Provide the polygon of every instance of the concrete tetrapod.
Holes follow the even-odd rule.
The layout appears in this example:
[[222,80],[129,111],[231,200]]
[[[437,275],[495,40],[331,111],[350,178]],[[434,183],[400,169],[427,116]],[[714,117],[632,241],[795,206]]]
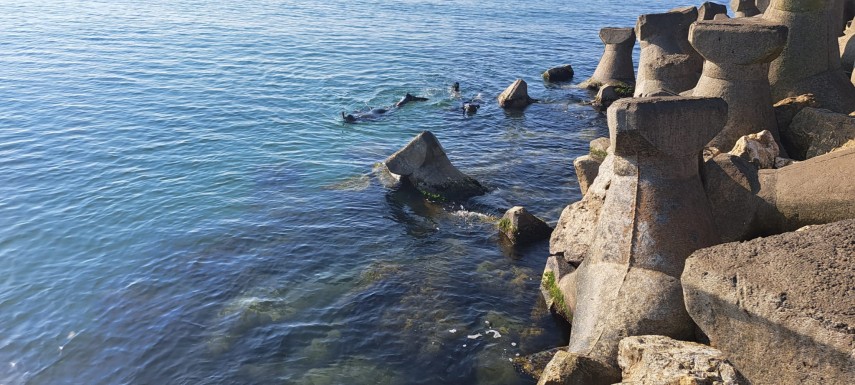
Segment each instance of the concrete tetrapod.
[[[606,381],[618,369],[617,354],[620,340],[628,336],[653,334],[688,340],[694,336],[694,325],[685,309],[679,280],[686,259],[694,250],[716,244],[719,240],[698,171],[697,159],[704,145],[722,129],[726,121],[727,104],[719,98],[656,97],[618,100],[608,111],[613,166],[610,186],[598,218],[591,245],[576,274],[576,301],[568,352],[574,356],[603,364],[610,368],[599,383]],[[574,376],[585,376],[585,366],[569,372],[565,383],[579,383]],[[590,192],[583,200],[593,196]]]
[[432,133],[425,130],[404,147],[386,159],[384,163],[390,172],[400,176],[401,182],[408,182],[428,197],[435,197],[451,200],[460,200],[483,194],[488,190],[474,179],[464,174],[452,165],[440,143]]
[[701,73],[703,65],[703,59],[691,46],[688,41],[688,31],[691,24],[697,20],[698,16],[697,8],[692,7],[673,10],[665,13],[640,15],[636,25],[636,35],[640,42],[641,48],[638,73],[634,97],[662,96],[675,95],[692,88],[696,85]]
[[814,94],[818,102],[824,107],[840,113],[848,113],[855,110],[855,87],[848,81],[842,69],[836,33],[832,32],[830,12],[839,4],[835,1],[799,0],[773,0],[763,17],[773,23],[789,27],[788,42],[782,54],[771,63],[769,77],[774,101],[809,93]]
[[699,21],[691,26],[689,38],[693,46],[706,60],[701,78],[692,92],[692,96],[720,97],[728,103],[729,108],[728,121],[725,128],[707,145],[725,151],[729,151],[742,136],[765,130],[770,131],[782,149],[770,89],[768,82],[768,73],[769,63],[781,53],[787,41],[787,28],[781,25],[775,25],[758,18],[739,18],[734,19],[707,21]]
[[734,12],[736,18],[748,17],[752,17],[761,14],[761,12],[755,3],[755,0],[731,0],[730,4]]
[[855,218],[855,180],[841,176],[855,175],[855,148],[836,151],[778,169],[758,170],[743,159],[727,154],[720,154],[703,165],[704,183],[712,208],[716,225],[724,242],[742,241],[756,237],[791,231],[807,225],[823,224],[841,220]]
[[607,27],[600,30],[599,35],[605,46],[604,52],[596,69],[592,77],[581,84],[581,86],[589,88],[599,88],[604,85],[625,83],[630,84],[635,84],[635,77],[632,53],[635,43],[635,31],[631,28],[621,28]]
[[698,9],[698,21],[705,20],[713,20],[716,15],[721,14],[727,14],[727,8],[725,5],[712,2],[704,2]]

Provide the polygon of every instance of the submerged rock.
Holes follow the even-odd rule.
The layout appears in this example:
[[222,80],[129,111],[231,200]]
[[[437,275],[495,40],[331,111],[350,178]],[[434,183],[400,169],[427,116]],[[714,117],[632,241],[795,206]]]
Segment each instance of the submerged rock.
[[576,301],[576,280],[575,274],[576,267],[565,261],[562,257],[556,256],[549,256],[541,279],[540,290],[548,309],[572,323],[574,309]]
[[537,384],[540,385],[611,385],[621,381],[621,372],[613,366],[598,360],[562,350],[558,350],[545,368]]
[[727,360],[724,353],[711,347],[691,342],[679,341],[663,336],[635,336],[623,339],[620,343],[618,362],[622,370],[623,381],[620,385],[706,384],[725,385],[748,385]]
[[521,357],[514,357],[512,361],[517,370],[538,380],[542,375],[545,368],[558,351],[566,350],[566,348],[555,348]]
[[709,338],[711,344],[724,352],[736,368],[753,384],[851,384],[855,374],[855,295],[855,275],[852,270],[855,254],[855,220],[847,220],[804,230],[740,243],[730,243],[696,251],[687,261],[682,279],[687,308],[696,323]]
[[527,92],[527,84],[523,79],[518,79],[502,92],[498,97],[499,106],[505,109],[523,109],[537,100],[530,98]]
[[470,197],[484,194],[488,190],[474,179],[462,173],[452,165],[444,150],[434,135],[428,131],[424,131],[415,138],[403,148],[385,160],[385,164],[390,172],[400,176],[402,182],[409,183],[430,198],[442,200],[462,200]]
[[498,222],[498,227],[501,233],[506,237],[514,244],[521,245],[530,243],[549,238],[552,228],[543,221],[530,213],[524,208],[519,205],[508,210]]
[[551,68],[546,71],[542,74],[543,79],[549,82],[564,82],[572,80],[574,73],[573,67],[570,65],[564,65],[557,67]]

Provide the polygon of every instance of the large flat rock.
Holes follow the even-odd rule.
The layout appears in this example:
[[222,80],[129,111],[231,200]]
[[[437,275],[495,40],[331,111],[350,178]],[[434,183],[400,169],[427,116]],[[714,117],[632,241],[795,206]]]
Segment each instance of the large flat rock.
[[682,280],[686,305],[691,317],[709,338],[712,346],[723,351],[734,365],[753,385],[776,384],[852,384],[855,377],[855,220],[848,220],[741,243],[729,243],[696,251],[687,261]]

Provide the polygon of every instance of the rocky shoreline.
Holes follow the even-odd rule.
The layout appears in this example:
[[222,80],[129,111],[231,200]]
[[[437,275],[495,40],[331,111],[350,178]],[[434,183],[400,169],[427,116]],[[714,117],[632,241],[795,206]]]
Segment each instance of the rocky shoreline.
[[[726,5],[710,3],[639,16],[636,27],[604,27],[599,34],[606,48],[594,74],[579,85],[598,92],[591,104],[607,112],[610,137],[592,141],[590,153],[572,162],[584,197],[566,207],[554,229],[521,207],[511,208],[497,224],[500,232],[515,245],[551,239],[540,290],[549,309],[572,324],[569,345],[515,360],[518,366],[539,379],[538,384],[851,384],[855,375],[855,130],[855,39],[855,19],[855,1],[771,0],[732,1],[730,6],[735,18],[728,17]],[[458,201],[487,192],[483,186],[452,165],[435,135],[426,131],[384,162],[397,182],[414,187],[428,199]],[[523,109],[536,101],[528,96],[526,83],[518,79],[498,97],[498,104],[505,109]],[[544,72],[546,81],[567,81],[573,77],[572,66],[560,66]],[[636,77],[632,53],[637,38],[642,49]]]

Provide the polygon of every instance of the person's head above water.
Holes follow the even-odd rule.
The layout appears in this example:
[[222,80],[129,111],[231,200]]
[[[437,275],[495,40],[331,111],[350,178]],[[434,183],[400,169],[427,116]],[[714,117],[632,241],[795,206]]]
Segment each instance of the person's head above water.
[[345,123],[355,123],[357,119],[353,115],[349,114],[344,113],[346,112],[341,112],[341,114],[342,118]]

